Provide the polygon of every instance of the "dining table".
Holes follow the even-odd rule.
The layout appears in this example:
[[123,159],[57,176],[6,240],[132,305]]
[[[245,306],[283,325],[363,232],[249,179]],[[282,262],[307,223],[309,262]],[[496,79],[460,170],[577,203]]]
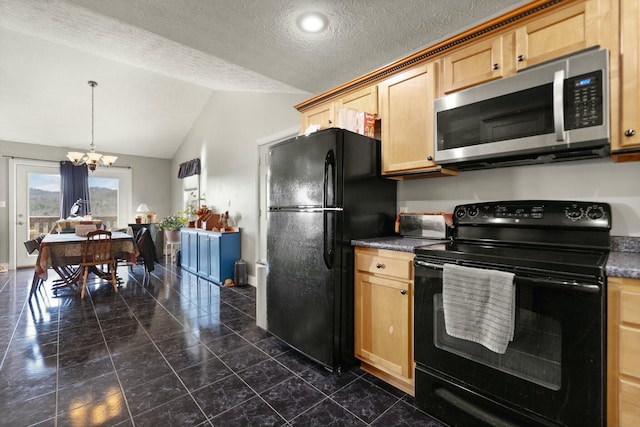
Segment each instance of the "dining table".
[[[46,235],[40,245],[39,254],[36,262],[34,280],[47,280],[49,269],[53,269],[59,277],[53,284],[54,291],[64,287],[77,291],[77,284],[82,278],[82,269],[78,266],[81,262],[85,243],[88,238],[72,233],[52,233]],[[116,259],[135,264],[139,252],[134,242],[133,236],[123,232],[112,232],[112,251]],[[94,273],[100,277],[101,271],[95,268]]]

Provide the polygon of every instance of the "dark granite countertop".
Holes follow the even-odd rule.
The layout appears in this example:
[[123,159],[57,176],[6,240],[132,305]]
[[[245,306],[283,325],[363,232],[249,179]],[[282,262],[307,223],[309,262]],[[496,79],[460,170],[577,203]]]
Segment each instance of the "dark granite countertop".
[[355,240],[350,241],[352,246],[366,247],[380,249],[392,250],[404,252],[414,252],[415,247],[433,244],[441,243],[441,240],[413,238],[406,238],[399,236],[391,236],[389,237],[385,237]]
[[[640,238],[612,236],[612,251],[610,252],[606,268],[607,276],[616,277],[640,279]],[[404,252],[413,252],[415,247],[442,242],[438,240],[433,240],[410,238],[405,238],[398,236],[385,237],[356,240],[350,242],[354,246],[401,251]]]

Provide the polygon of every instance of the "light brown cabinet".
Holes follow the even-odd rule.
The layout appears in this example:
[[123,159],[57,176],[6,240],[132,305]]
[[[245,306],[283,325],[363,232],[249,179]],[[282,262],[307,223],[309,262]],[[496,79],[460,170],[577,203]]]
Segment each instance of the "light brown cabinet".
[[513,75],[519,70],[575,52],[599,44],[600,40],[598,18],[600,13],[595,0],[578,2],[536,19],[532,19],[525,23],[503,32],[474,42],[467,43],[443,56],[442,95],[493,80]]
[[442,95],[514,74],[514,35],[510,31],[507,35],[494,37],[467,45],[444,56],[442,60],[443,64],[443,70],[441,82]]
[[305,133],[306,129],[312,124],[320,125],[320,130],[335,127],[335,109],[334,102],[327,102],[325,103],[319,104],[306,110],[301,113],[301,125],[300,134]]
[[413,254],[409,253],[367,248],[355,248],[355,355],[362,363],[360,368],[414,396],[413,327]]
[[587,1],[574,4],[537,19],[533,19],[525,24],[515,28],[516,46],[514,56],[516,63],[516,69],[518,70],[575,52],[598,44],[598,25],[592,25],[588,27],[589,23],[593,24],[592,17],[587,14]]
[[366,87],[350,92],[339,98],[335,102],[335,109],[336,115],[341,108],[348,108],[377,115],[378,113],[378,89],[377,85],[372,85],[367,87]]
[[[636,0],[621,0],[620,28],[621,32],[621,59],[620,63],[621,75],[620,82],[621,110],[620,137],[612,141],[612,151],[621,150],[640,147],[640,105],[638,101],[640,97],[640,3]],[[636,153],[635,157],[628,160],[640,160],[640,153]]]
[[431,62],[415,66],[401,73],[394,75],[378,84],[380,104],[382,160],[382,174],[389,176],[419,174],[433,172],[444,174],[455,174],[455,172],[442,169],[434,162],[434,103],[437,85],[437,63]]
[[305,132],[309,125],[314,124],[321,125],[320,129],[325,129],[338,126],[338,111],[343,108],[348,108],[370,113],[376,115],[378,114],[378,93],[376,84],[346,93],[339,98],[316,105],[301,112],[301,134]]
[[607,378],[608,396],[608,426],[640,426],[640,280],[632,279],[615,278],[609,277],[608,282],[608,372]]

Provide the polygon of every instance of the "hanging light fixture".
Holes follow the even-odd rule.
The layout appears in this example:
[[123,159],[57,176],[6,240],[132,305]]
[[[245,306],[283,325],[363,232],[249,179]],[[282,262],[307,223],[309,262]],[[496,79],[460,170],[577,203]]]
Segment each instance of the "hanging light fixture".
[[94,88],[99,84],[94,81],[88,81],[89,86],[91,86],[91,139],[90,150],[87,154],[80,152],[67,152],[67,158],[76,166],[86,164],[91,171],[94,171],[98,165],[109,167],[117,160],[117,156],[108,156],[95,152],[94,133]]

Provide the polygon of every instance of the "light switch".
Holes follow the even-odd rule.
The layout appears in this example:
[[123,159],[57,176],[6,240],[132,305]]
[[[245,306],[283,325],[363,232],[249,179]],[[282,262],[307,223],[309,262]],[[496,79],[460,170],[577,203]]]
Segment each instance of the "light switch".
[[6,201],[0,201],[0,208],[5,208],[6,206]]

